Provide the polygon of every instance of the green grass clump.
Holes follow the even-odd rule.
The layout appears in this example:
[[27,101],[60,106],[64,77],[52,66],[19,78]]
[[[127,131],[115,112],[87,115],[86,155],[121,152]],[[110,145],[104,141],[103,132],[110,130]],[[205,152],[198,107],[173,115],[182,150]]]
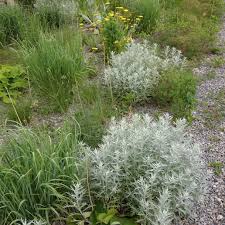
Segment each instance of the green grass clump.
[[153,30],[153,29],[156,24],[157,19],[159,18],[161,5],[160,2],[160,0],[138,0],[134,1],[132,8],[134,12],[138,15],[144,16],[139,24],[139,31],[147,32],[148,33]]
[[179,49],[189,58],[198,57],[203,54],[208,53],[215,48],[215,35],[218,30],[219,19],[224,7],[224,2],[221,0],[183,0],[170,7],[165,7],[160,10],[160,17],[157,23],[156,28],[153,32],[153,39],[161,44],[166,45],[174,46]]
[[45,130],[33,131],[25,128],[21,128],[20,132],[11,136],[8,143],[1,147],[0,182],[0,206],[1,210],[0,217],[1,224],[9,224],[15,220],[23,218],[30,220],[37,218],[41,218],[45,219],[50,223],[51,219],[59,217],[65,209],[65,207],[68,203],[67,193],[78,175],[78,155],[80,148],[77,141],[76,132],[70,133],[67,126],[58,130],[50,136]]
[[222,174],[223,164],[222,162],[218,162],[214,161],[216,162],[211,162],[210,161],[209,166],[213,168],[214,170],[215,175],[219,176],[220,175]]
[[175,118],[180,118],[184,117],[188,120],[192,120],[192,110],[194,109],[195,103],[195,98],[197,81],[194,77],[192,73],[188,71],[176,70],[172,70],[163,74],[157,86],[153,95],[155,100],[161,105],[168,106],[170,107],[173,114]]
[[19,99],[18,100],[15,104],[13,104],[8,108],[7,113],[7,120],[9,120],[9,122],[15,122],[20,124],[25,125],[29,124],[31,120],[32,110],[32,102],[30,98],[24,97]]
[[223,56],[216,56],[216,57],[212,59],[211,64],[212,67],[217,68],[222,67],[225,63],[225,58],[224,60]]
[[0,46],[4,46],[10,44],[15,40],[19,40],[22,36],[24,28],[24,15],[21,8],[16,6],[1,6],[0,9]]
[[94,83],[95,84],[86,84],[81,87],[78,91],[79,99],[77,99],[79,110],[77,110],[74,116],[75,119],[79,125],[80,131],[79,139],[87,144],[92,147],[96,147],[102,142],[102,137],[105,133],[105,127],[107,123],[111,117],[119,115],[120,113],[112,99],[111,96],[110,90],[98,84]]
[[36,45],[31,48],[23,48],[22,52],[24,63],[28,69],[28,74],[34,91],[44,99],[48,100],[50,108],[55,111],[64,111],[68,107],[72,100],[73,94],[73,86],[87,74],[87,68],[84,59],[81,45],[81,41],[80,36],[76,33],[72,32],[70,38],[62,33],[55,36],[50,36],[42,35],[40,39]]

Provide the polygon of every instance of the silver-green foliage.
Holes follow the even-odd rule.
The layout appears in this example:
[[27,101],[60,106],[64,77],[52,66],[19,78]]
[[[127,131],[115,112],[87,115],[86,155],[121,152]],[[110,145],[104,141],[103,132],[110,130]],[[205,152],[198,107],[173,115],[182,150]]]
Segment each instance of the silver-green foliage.
[[22,225],[20,224],[25,225],[46,225],[47,223],[43,221],[37,220],[28,221],[26,220],[21,220],[19,224],[18,222],[18,225]]
[[103,79],[104,79],[104,83],[112,87],[113,91],[120,95],[126,93],[130,93],[134,94],[137,99],[141,99],[149,96],[158,82],[162,72],[169,69],[174,68],[182,69],[185,65],[185,59],[180,52],[174,48],[167,47],[161,51],[157,44],[150,45],[146,42],[142,43],[132,43],[128,45],[126,51],[119,54],[112,54],[111,64],[112,65],[105,69]]
[[192,138],[185,132],[186,124],[185,120],[178,120],[172,125],[171,118],[167,115],[160,117],[157,122],[147,115],[141,115],[135,114],[129,118],[125,118],[118,122],[114,120],[108,130],[108,134],[103,139],[103,143],[99,148],[94,151],[90,152],[91,168],[91,177],[90,181],[91,185],[91,190],[95,198],[103,202],[106,208],[119,207],[130,209],[135,215],[139,215],[143,224],[153,224],[168,225],[176,218],[187,214],[195,201],[199,199],[204,182],[203,169],[199,145],[193,142]]
[[34,6],[38,15],[39,15],[42,21],[46,23],[51,27],[55,26],[58,27],[66,23],[70,23],[74,21],[75,21],[76,17],[78,14],[78,3],[74,0],[37,0]]

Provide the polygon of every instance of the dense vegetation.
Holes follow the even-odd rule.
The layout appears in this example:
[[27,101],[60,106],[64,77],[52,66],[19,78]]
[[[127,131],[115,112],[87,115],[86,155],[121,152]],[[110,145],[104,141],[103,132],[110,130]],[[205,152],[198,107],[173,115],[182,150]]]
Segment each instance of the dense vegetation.
[[[204,53],[216,54],[218,50],[214,43],[224,5],[222,0],[118,0],[114,1],[62,0],[21,0],[14,6],[0,6],[0,111],[1,123],[8,131],[4,143],[0,145],[0,224],[38,225],[62,223],[67,225],[80,224],[163,225],[169,225],[191,215],[192,206],[200,198],[204,188],[204,173],[199,146],[186,132],[186,127],[194,118],[196,86],[198,81],[192,71],[192,65],[197,62]],[[35,118],[50,117],[57,113],[63,122],[55,126],[35,124]],[[142,113],[140,108],[156,107],[158,111],[153,117]],[[161,116],[160,112],[167,113]]]

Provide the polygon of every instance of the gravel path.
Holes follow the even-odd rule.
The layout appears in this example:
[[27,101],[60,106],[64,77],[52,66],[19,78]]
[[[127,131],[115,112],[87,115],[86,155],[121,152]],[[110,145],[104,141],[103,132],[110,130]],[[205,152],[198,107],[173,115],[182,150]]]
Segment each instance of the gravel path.
[[201,79],[197,92],[197,97],[198,105],[194,115],[196,119],[194,120],[190,130],[196,140],[202,145],[203,157],[208,169],[207,168],[208,178],[208,188],[204,202],[195,210],[197,215],[195,221],[190,221],[186,224],[203,225],[225,225],[225,171],[223,167],[225,164],[225,50],[222,49],[225,47],[225,16],[223,19],[223,25],[219,34],[219,46],[222,51],[220,55],[211,55],[207,57],[199,68],[194,69],[195,74]]

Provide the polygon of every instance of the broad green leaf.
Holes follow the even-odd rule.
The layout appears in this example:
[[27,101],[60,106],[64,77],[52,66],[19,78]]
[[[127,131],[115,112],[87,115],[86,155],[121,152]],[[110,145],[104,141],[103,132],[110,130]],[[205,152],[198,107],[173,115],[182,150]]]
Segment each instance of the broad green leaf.
[[11,84],[10,89],[13,88],[13,89],[16,88],[25,88],[27,86],[27,82],[26,81],[21,79],[22,80],[17,80],[17,81]]
[[89,212],[84,212],[83,215],[85,219],[90,217],[92,213],[91,211]]
[[97,220],[101,222],[102,222],[107,215],[106,213],[99,213],[97,216]]
[[[111,219],[110,223],[111,221],[110,225],[113,225],[114,222],[117,222],[118,224],[118,222],[122,225],[137,225],[136,220],[136,218],[132,218],[122,217],[115,216]],[[114,225],[116,225],[115,223]]]

